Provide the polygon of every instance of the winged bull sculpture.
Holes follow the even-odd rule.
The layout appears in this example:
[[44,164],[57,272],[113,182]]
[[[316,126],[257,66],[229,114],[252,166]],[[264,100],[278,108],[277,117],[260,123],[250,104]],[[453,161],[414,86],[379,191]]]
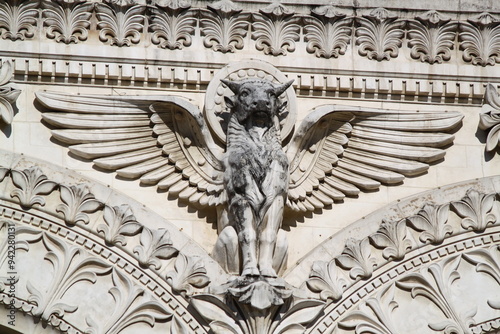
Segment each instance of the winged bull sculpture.
[[274,278],[285,269],[287,249],[286,239],[280,230],[285,207],[301,212],[313,211],[331,205],[347,196],[356,196],[359,192],[378,189],[382,184],[391,185],[400,184],[405,177],[424,173],[431,163],[438,161],[445,155],[444,147],[452,143],[454,136],[448,133],[460,123],[462,115],[456,112],[419,112],[332,105],[321,106],[309,112],[290,139],[283,140],[281,131],[286,105],[279,97],[289,88],[292,82],[277,83],[255,77],[236,81],[222,80],[234,95],[224,97],[229,114],[225,141],[214,139],[212,130],[199,109],[185,99],[171,96],[119,96],[75,95],[45,92],[37,92],[37,99],[46,109],[42,117],[52,128],[53,137],[67,145],[72,153],[82,158],[92,160],[99,168],[115,171],[121,177],[132,179],[140,178],[141,183],[168,190],[169,194],[199,206],[216,207],[218,214],[219,238],[213,255],[227,271],[241,276]]

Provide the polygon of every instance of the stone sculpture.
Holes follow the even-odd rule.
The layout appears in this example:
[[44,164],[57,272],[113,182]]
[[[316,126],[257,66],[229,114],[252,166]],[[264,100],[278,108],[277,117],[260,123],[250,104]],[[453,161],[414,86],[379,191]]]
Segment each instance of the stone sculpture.
[[[51,130],[55,139],[69,145],[70,151],[77,156],[92,160],[99,168],[116,171],[123,178],[140,179],[144,185],[156,185],[170,194],[198,206],[214,207],[217,211],[219,239],[212,255],[228,273],[242,277],[233,295],[244,294],[243,289],[254,283],[273,282],[271,290],[284,288],[284,283],[277,278],[285,268],[288,246],[281,226],[285,206],[299,213],[323,209],[348,196],[356,196],[360,191],[377,189],[381,184],[398,185],[405,177],[421,174],[427,170],[430,163],[438,161],[446,154],[443,149],[453,141],[453,135],[447,133],[460,123],[462,115],[456,112],[423,112],[327,105],[311,110],[293,134],[294,112],[290,106],[294,104],[291,83],[277,70],[258,62],[248,61],[233,67],[229,66],[213,79],[207,95],[205,114],[186,100],[171,96],[110,96],[75,95],[41,92],[36,95],[38,100],[46,109],[42,118],[55,129]],[[207,105],[215,106],[219,102],[218,112]],[[231,76],[228,69],[232,69],[238,76]],[[260,65],[264,75],[257,75]]]
[[242,257],[242,276],[254,276],[277,277],[272,262],[278,231],[281,225],[288,187],[288,160],[281,146],[279,115],[287,103],[281,103],[278,98],[294,81],[279,85],[275,85],[267,81],[255,79],[247,79],[241,82],[223,81],[236,96],[226,98],[226,104],[232,110],[227,132],[227,149],[224,159],[224,182],[227,199],[226,207],[228,219],[236,229]]

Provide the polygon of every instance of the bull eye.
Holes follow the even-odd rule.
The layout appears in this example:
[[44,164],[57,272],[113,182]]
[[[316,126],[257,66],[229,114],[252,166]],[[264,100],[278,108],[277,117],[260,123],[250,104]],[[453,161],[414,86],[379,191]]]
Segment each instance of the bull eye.
[[247,91],[244,91],[240,93],[240,96],[244,98],[248,96],[249,95]]

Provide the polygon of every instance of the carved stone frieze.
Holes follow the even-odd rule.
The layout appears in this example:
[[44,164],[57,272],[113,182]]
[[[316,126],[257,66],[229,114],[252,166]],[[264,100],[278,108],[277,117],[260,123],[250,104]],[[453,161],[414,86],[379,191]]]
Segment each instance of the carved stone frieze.
[[486,66],[489,65],[493,66],[496,63],[500,61],[500,20],[496,16],[489,13],[483,13],[475,17],[470,18],[465,22],[460,23],[460,32],[459,34],[460,48],[463,52],[463,58],[465,62],[470,62],[474,65]]
[[492,85],[488,83],[486,90],[484,98],[484,102],[482,110],[479,116],[480,116],[479,127],[480,129],[489,131],[486,141],[486,150],[490,151],[494,150],[497,146],[500,146],[500,98],[497,89]]
[[27,38],[32,38],[35,34],[38,12],[37,8],[38,6],[38,1],[22,0],[7,0],[0,3],[0,34],[3,39],[9,39],[13,41],[18,40],[23,40]]
[[407,33],[408,39],[408,45],[411,49],[411,56],[415,59],[432,64],[450,60],[451,56],[451,51],[454,47],[454,43],[457,32],[458,23],[454,22],[450,22],[450,19],[435,11],[430,11],[422,15],[416,17],[416,20],[408,20],[409,29]]
[[373,10],[370,14],[355,18],[358,26],[355,30],[356,40],[356,45],[360,45],[358,51],[361,56],[365,56],[369,59],[374,59],[378,61],[389,60],[398,56],[404,34],[404,29],[405,21],[398,19],[396,15],[391,15],[385,8],[378,8]]
[[11,124],[13,120],[14,116],[14,111],[13,106],[21,92],[20,90],[7,86],[12,77],[12,67],[11,62],[7,61],[5,62],[0,62],[0,120],[7,124]]
[[77,43],[80,41],[85,41],[88,37],[88,30],[90,26],[90,20],[95,4],[90,2],[86,2],[82,0],[73,1],[69,2],[64,0],[59,0],[57,1],[43,1],[43,8],[42,15],[44,20],[44,24],[47,28],[47,37],[66,44]]
[[97,26],[99,30],[99,39],[103,42],[108,42],[112,45],[115,45],[121,47],[139,43],[144,24],[145,18],[144,14],[146,7],[139,5],[133,5],[126,2],[118,2],[110,0],[106,0],[105,2],[96,4],[96,14],[98,21]]

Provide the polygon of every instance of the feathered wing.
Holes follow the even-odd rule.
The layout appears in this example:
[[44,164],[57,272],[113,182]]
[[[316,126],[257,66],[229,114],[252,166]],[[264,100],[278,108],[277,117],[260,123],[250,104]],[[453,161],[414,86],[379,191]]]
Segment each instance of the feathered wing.
[[170,194],[197,204],[213,206],[225,201],[222,180],[222,164],[214,155],[216,148],[202,115],[198,108],[185,100],[172,96],[115,96],[75,95],[45,92],[39,92],[36,99],[49,110],[42,115],[43,119],[53,127],[52,134],[54,138],[68,145],[71,152],[80,157],[91,160],[102,169],[115,171],[121,177],[132,179],[140,178],[141,184],[156,185],[161,189],[168,189]]
[[290,161],[290,179],[287,205],[294,210],[304,212],[322,208],[342,199],[346,196],[356,196],[361,190],[374,190],[379,188],[381,184],[391,185],[401,183],[406,176],[418,175],[426,171],[431,163],[442,159],[445,154],[443,147],[453,142],[454,136],[448,133],[460,123],[463,117],[459,112],[431,112],[397,111],[382,109],[327,105],[315,109],[303,120],[287,148],[287,154]]

